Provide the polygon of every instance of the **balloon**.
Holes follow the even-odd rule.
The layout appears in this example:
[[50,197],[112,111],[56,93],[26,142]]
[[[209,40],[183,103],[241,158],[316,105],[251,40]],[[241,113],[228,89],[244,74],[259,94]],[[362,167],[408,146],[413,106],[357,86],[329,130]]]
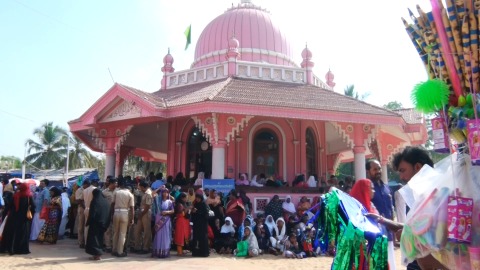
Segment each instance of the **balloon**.
[[458,97],[458,106],[461,107],[465,106],[466,102],[466,100],[464,96],[462,95]]

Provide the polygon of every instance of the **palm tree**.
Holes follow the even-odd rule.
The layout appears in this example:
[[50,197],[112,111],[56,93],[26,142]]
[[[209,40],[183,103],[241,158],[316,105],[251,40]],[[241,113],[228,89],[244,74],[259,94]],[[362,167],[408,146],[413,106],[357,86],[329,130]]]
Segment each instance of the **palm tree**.
[[371,93],[365,93],[361,95],[360,94],[360,93],[354,90],[354,85],[348,85],[344,90],[344,94],[347,96],[354,98],[358,100],[360,100],[364,101],[370,94]]
[[[26,156],[26,161],[33,164],[36,167],[42,169],[54,169],[63,167],[64,163],[63,163],[67,150],[67,131],[59,126],[53,126],[52,122],[44,123],[40,128],[36,128],[33,133],[39,142],[29,139],[26,142],[28,156]],[[30,154],[33,150],[35,153]]]
[[86,168],[96,168],[99,162],[98,158],[93,155],[77,137],[70,137],[69,135],[70,140],[69,163],[69,169]]

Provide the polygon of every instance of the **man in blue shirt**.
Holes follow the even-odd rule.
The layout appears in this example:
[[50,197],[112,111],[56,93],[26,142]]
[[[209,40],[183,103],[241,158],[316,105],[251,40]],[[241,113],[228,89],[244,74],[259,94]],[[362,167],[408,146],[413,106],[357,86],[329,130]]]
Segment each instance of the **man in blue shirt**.
[[[371,180],[374,185],[375,192],[372,201],[378,211],[380,215],[388,219],[393,220],[393,205],[391,193],[390,189],[387,184],[383,183],[381,178],[382,174],[381,166],[378,160],[369,160],[366,164],[367,177]],[[388,254],[389,270],[395,270],[395,261],[394,252],[393,237],[394,237],[392,232],[388,230],[382,225],[384,234],[388,237]]]
[[45,179],[40,181],[39,190],[35,194],[35,212],[32,223],[31,230],[30,240],[36,240],[46,220],[40,218],[40,213],[44,207],[48,206],[50,199],[50,193],[48,188],[47,188],[49,184],[49,180]]
[[158,189],[159,188],[164,185],[165,185],[165,182],[163,180],[163,174],[161,173],[157,173],[155,177],[156,178],[156,182],[155,180],[151,185],[151,189],[154,190]]

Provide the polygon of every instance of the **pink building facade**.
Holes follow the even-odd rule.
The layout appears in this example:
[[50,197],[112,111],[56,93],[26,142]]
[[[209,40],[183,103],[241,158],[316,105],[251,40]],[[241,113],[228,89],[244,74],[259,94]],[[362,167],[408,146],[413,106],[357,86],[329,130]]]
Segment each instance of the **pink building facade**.
[[[184,173],[186,177],[193,179],[202,171],[214,179],[237,178],[240,173],[246,173],[251,177],[263,173],[267,176],[274,175],[290,182],[299,174],[325,176],[334,173],[341,161],[355,161],[355,178],[365,178],[365,159],[370,156],[378,158],[386,170],[386,165],[395,152],[408,145],[423,144],[426,140],[427,134],[423,117],[412,110],[389,111],[334,92],[334,74],[328,70],[324,82],[312,73],[314,65],[312,52],[306,48],[301,52],[293,52],[286,36],[276,25],[267,11],[247,1],[242,1],[214,19],[203,31],[196,44],[195,57],[190,69],[175,72],[173,56],[169,52],[164,58],[163,74],[158,91],[150,93],[116,83],[78,119],[69,122],[71,131],[92,149],[106,154],[106,173],[112,175],[121,174],[125,160],[130,155],[142,156],[145,161],[167,162],[168,174]],[[298,65],[291,59],[297,53],[302,56],[303,61]],[[267,195],[258,193],[259,198]]]

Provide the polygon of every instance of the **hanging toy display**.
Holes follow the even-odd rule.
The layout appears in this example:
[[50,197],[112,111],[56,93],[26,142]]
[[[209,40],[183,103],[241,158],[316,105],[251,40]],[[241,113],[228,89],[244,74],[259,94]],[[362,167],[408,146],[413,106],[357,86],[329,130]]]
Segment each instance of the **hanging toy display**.
[[[439,152],[445,152],[455,149],[471,155],[473,164],[480,165],[478,149],[474,144],[479,128],[477,121],[480,112],[479,93],[480,88],[479,47],[480,38],[478,34],[478,18],[475,14],[480,14],[480,0],[474,4],[470,1],[459,0],[455,1],[451,0],[446,1],[447,8],[445,8],[440,0],[431,0],[432,12],[425,12],[417,5],[419,17],[415,17],[412,11],[409,11],[413,24],[409,24],[406,20],[402,18],[408,35],[412,41],[424,64],[428,75],[428,80],[415,86],[411,95],[412,102],[417,110],[429,114],[437,114],[435,119],[442,118],[443,129],[432,127],[436,136],[434,138],[435,150]],[[450,141],[443,147],[442,142],[447,135],[452,144],[450,150]]]

